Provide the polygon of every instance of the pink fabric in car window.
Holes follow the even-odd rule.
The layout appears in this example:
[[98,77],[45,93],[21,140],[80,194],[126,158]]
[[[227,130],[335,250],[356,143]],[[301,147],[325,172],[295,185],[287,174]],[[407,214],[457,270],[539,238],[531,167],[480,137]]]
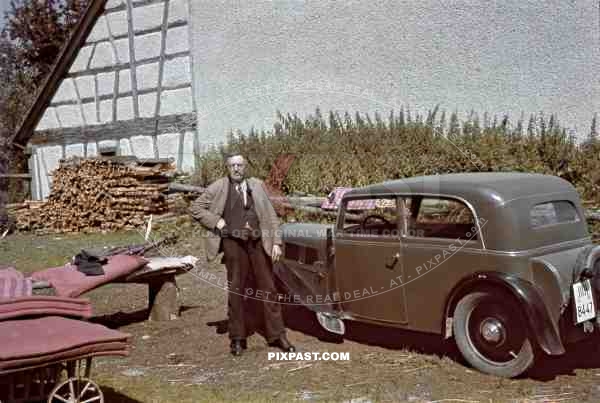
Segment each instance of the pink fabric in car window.
[[51,268],[33,273],[32,278],[37,281],[48,281],[56,291],[56,295],[66,297],[75,297],[108,283],[120,277],[125,276],[146,265],[148,261],[142,257],[126,255],[116,255],[108,258],[108,263],[102,266],[105,274],[97,276],[88,276],[78,271],[76,266],[69,264],[61,267]]
[[[336,187],[327,197],[322,203],[321,208],[330,210],[333,209],[340,209],[342,199],[344,194],[353,189],[352,188],[344,187]],[[375,199],[367,199],[363,200],[353,200],[348,203],[347,210],[358,210],[373,209],[377,207]]]

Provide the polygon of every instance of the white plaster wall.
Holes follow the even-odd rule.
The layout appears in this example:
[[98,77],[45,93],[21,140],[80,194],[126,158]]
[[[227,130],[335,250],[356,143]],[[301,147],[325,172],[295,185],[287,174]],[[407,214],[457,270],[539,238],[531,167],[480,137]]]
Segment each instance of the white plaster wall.
[[159,158],[166,158],[173,157],[176,162],[179,149],[179,141],[180,133],[165,133],[157,136],[157,145],[159,156]]
[[94,68],[99,68],[109,66],[115,64],[115,55],[112,46],[109,42],[101,42],[96,44],[96,47],[92,58],[91,67]]
[[59,127],[59,123],[56,117],[55,112],[53,107],[47,108],[38,124],[37,129],[38,130],[54,129]]
[[108,10],[112,9],[117,8],[126,4],[126,0],[107,0],[105,5],[105,9]]
[[62,127],[77,127],[83,125],[81,110],[78,104],[71,105],[61,105],[56,108]]
[[77,99],[77,95],[75,89],[73,81],[71,78],[66,78],[62,80],[62,81],[58,89],[53,98],[52,102],[59,102],[75,100]]
[[193,172],[195,169],[194,143],[195,132],[188,131],[184,133],[183,152],[181,166],[177,168],[185,172]]
[[168,21],[170,23],[180,21],[188,21],[188,7],[187,0],[172,0],[169,2]]
[[116,57],[121,64],[130,62],[130,57],[129,42],[127,38],[122,39],[114,40],[114,46],[116,53]]
[[134,148],[137,157],[142,159],[147,158],[154,158],[153,140],[151,136],[135,136],[130,139],[133,148]]
[[115,37],[127,34],[128,32],[127,11],[120,11],[116,12],[110,13],[106,16],[110,30],[111,36]]
[[43,153],[41,149],[37,149],[35,156],[36,174],[38,182],[38,195],[40,199],[46,199],[50,192],[50,179],[47,175],[47,173],[44,169],[42,161],[43,161]]
[[144,118],[149,117],[154,117],[156,109],[156,101],[157,95],[156,91],[151,93],[143,94],[138,96],[138,101],[139,111],[140,117]]
[[117,98],[117,120],[129,120],[133,119],[134,115],[133,104],[133,99],[134,98],[130,97]]
[[86,70],[88,65],[91,54],[92,53],[93,45],[84,45],[79,51],[70,69],[70,73],[77,72]]
[[132,90],[131,85],[131,70],[129,69],[125,69],[120,71],[119,72],[119,93],[123,93],[128,92]]
[[85,42],[92,42],[109,39],[108,27],[104,16],[100,16]]
[[192,101],[192,95],[191,88],[182,88],[184,89],[172,90],[166,90],[161,92],[161,96],[160,115],[162,116],[176,114],[187,113],[192,112],[193,108]]
[[142,64],[136,68],[136,72],[137,88],[139,90],[143,89],[158,88],[158,81],[159,63]]
[[95,96],[95,81],[94,76],[90,75],[85,75],[87,76],[76,77],[75,82],[80,98],[89,98]]
[[31,184],[30,186],[31,196],[33,200],[40,200],[41,196],[39,190],[39,177],[37,173],[37,161],[35,147],[32,147],[32,154],[28,160],[28,166],[29,172],[32,176]]
[[138,7],[133,8],[133,24],[134,32],[160,27],[162,24],[162,20],[164,9],[164,3],[160,3],[152,4],[144,6]]
[[99,96],[100,95],[112,94],[114,91],[114,83],[116,72],[108,72],[106,73],[101,73],[97,75],[98,87]]
[[121,139],[119,142],[119,155],[128,156],[133,154],[130,143],[129,139]]
[[102,100],[104,101],[100,101],[100,122],[103,123],[109,123],[113,121],[113,101],[111,100]]
[[89,157],[97,156],[97,146],[95,142],[88,142],[86,146],[86,156]]
[[[37,152],[40,159],[40,168],[42,189],[42,197],[46,199],[50,192],[51,180],[47,175],[52,173],[59,165],[59,161],[63,158],[62,150],[62,146],[49,146],[38,148]],[[44,166],[46,170],[44,173]]]
[[190,49],[188,32],[189,30],[188,26],[182,26],[180,27],[172,28],[168,29],[167,33],[166,44],[166,54],[172,54],[181,52],[186,51]]
[[76,144],[71,144],[66,146],[65,149],[65,158],[67,158],[75,156],[83,157],[85,156],[84,145],[83,143],[78,143]]
[[163,81],[162,83],[163,87],[173,86],[181,84],[191,83],[191,66],[190,59],[187,55],[183,57],[179,57],[171,60],[166,60],[164,65],[163,72]]
[[135,55],[136,61],[141,61],[159,56],[161,47],[161,35],[160,31],[155,33],[152,33],[135,37],[134,43]]
[[91,102],[87,103],[83,103],[82,106],[83,113],[85,120],[86,125],[95,125],[100,123],[98,120],[96,110],[96,106],[95,102]]

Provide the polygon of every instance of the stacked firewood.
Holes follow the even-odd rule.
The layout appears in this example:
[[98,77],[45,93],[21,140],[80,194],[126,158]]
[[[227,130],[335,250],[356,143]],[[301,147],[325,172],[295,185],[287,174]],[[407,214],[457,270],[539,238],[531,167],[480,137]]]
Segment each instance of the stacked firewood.
[[82,231],[131,229],[144,224],[148,215],[158,215],[168,212],[169,204],[165,192],[168,188],[168,183],[174,171],[174,167],[170,162],[157,160],[150,164],[146,159],[143,163],[134,158],[120,159],[102,158],[74,158],[62,160],[59,166],[53,173],[51,192],[46,202],[24,202],[15,212],[17,229],[25,231],[50,232],[77,232]]

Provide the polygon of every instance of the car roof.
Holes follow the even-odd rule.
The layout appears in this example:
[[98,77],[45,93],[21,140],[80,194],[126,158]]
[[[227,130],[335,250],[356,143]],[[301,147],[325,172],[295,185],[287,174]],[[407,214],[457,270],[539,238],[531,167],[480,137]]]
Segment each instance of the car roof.
[[344,197],[367,195],[402,194],[436,194],[461,197],[475,204],[482,202],[486,204],[502,204],[515,199],[529,197],[543,194],[576,192],[574,187],[567,181],[555,176],[540,174],[513,172],[484,172],[480,173],[466,173],[420,176],[384,182],[354,189],[346,193]]

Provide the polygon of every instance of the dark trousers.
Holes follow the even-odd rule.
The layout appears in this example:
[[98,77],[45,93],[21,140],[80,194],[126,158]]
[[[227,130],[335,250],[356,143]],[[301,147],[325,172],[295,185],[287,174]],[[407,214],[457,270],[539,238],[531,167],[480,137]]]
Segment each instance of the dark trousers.
[[[225,257],[225,262],[229,284],[228,305],[229,326],[228,327],[230,340],[246,338],[247,334],[244,301],[245,295],[252,299],[258,309],[256,314],[263,314],[264,330],[264,335],[268,342],[273,342],[286,333],[280,306],[276,299],[277,293],[274,281],[271,260],[264,250],[261,240],[244,240],[233,238],[223,238],[222,245]],[[250,273],[254,278],[255,288],[247,288],[247,280]]]

